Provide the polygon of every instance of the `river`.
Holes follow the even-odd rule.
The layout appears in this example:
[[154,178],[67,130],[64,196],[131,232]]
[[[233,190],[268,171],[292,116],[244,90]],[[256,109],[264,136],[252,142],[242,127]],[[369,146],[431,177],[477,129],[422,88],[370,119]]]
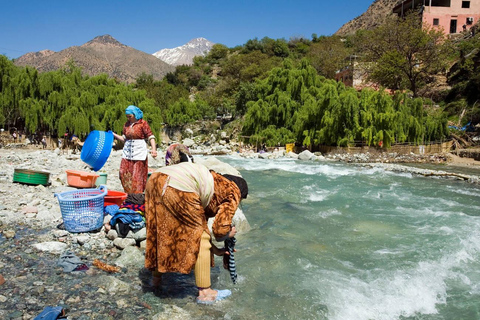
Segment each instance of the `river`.
[[480,319],[480,191],[478,186],[460,181],[415,176],[335,162],[305,162],[289,159],[266,160],[235,157],[224,157],[220,159],[238,168],[249,184],[250,192],[248,198],[242,202],[242,208],[252,227],[248,233],[237,235],[237,249],[236,258],[239,281],[235,286],[231,283],[228,273],[217,268],[214,272],[214,287],[233,289],[231,300],[213,307],[226,311],[225,319],[328,319],[332,320],[403,319]]

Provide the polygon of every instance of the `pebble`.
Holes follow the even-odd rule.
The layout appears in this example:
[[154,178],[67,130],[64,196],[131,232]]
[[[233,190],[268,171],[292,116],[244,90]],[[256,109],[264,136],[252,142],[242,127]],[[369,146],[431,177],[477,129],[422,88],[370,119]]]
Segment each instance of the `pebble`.
[[[186,292],[182,297],[157,297],[153,288],[150,288],[151,272],[144,269],[145,230],[130,234],[132,238],[119,238],[114,229],[107,234],[104,230],[82,233],[71,233],[61,228],[63,220],[58,200],[55,194],[75,189],[67,186],[65,169],[85,171],[91,170],[79,159],[79,155],[68,157],[62,153],[45,150],[16,149],[12,150],[0,148],[0,167],[5,178],[0,180],[0,193],[2,197],[0,208],[0,289],[0,319],[33,319],[47,306],[63,306],[69,319],[153,319],[164,311],[165,306],[172,305],[170,317],[200,313],[194,301],[197,293],[193,274],[186,276],[170,275]],[[51,184],[46,186],[36,186],[13,183],[14,168],[49,171]],[[118,175],[122,152],[112,150],[112,154],[102,170],[107,172],[107,189],[123,191]],[[66,273],[57,263],[61,253],[69,249],[87,265],[88,270]],[[121,272],[110,274],[92,265],[95,258],[107,264],[121,267]],[[149,158],[150,167],[154,169],[163,165],[164,157],[157,160]],[[210,318],[208,309],[205,309],[204,318]],[[188,310],[173,306],[186,305]],[[121,248],[132,248],[125,251]]]

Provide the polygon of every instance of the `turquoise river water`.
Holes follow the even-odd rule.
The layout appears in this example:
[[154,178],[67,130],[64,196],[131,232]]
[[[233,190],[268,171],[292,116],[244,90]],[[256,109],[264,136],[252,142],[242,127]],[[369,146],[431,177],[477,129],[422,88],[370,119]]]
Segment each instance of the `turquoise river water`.
[[288,159],[268,160],[227,157],[221,159],[238,169],[249,183],[250,195],[241,205],[252,229],[238,236],[236,259],[240,283],[232,285],[227,271],[217,269],[213,279],[215,287],[232,289],[233,295],[229,300],[215,305],[224,319],[328,319],[332,320],[403,319],[480,319],[480,187],[465,182],[413,176],[334,162],[305,162]]

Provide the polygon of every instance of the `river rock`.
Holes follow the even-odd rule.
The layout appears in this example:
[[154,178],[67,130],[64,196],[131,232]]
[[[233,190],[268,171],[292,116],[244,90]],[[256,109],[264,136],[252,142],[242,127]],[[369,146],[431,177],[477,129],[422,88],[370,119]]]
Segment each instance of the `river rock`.
[[8,229],[10,230],[7,230],[3,231],[3,234],[6,239],[10,239],[15,237],[15,233],[16,234],[14,230]]
[[116,240],[114,239],[118,238],[118,234],[116,230],[114,229],[110,229],[112,230],[109,230],[107,234],[107,238],[111,240]]
[[191,146],[195,145],[195,141],[189,138],[185,138],[187,139],[184,139],[182,143],[186,146],[189,147],[193,147]]
[[145,258],[142,252],[135,246],[128,246],[122,251],[121,255],[115,262],[116,265],[121,267],[138,266],[143,266],[145,261]]
[[171,305],[164,305],[164,308],[162,312],[155,314],[152,318],[152,320],[188,320],[192,319],[191,315],[185,310],[177,306]]
[[54,241],[49,242],[35,243],[31,245],[40,251],[44,251],[54,253],[60,253],[66,250],[68,246],[67,244],[60,242]]
[[138,242],[142,241],[146,239],[146,229],[145,227],[135,231],[129,231],[129,234],[128,232],[127,237],[130,237],[134,239]]
[[298,155],[298,159],[301,160],[311,160],[314,156],[313,152],[312,154],[309,150],[305,150],[303,151]]
[[102,287],[106,290],[109,295],[113,296],[117,294],[121,293],[125,294],[130,292],[131,288],[129,284],[113,276],[102,276],[99,281],[100,283],[100,287]]
[[135,246],[136,244],[136,243],[135,239],[129,238],[119,238],[121,237],[114,239],[113,243],[116,247],[120,249],[124,249],[129,246]]

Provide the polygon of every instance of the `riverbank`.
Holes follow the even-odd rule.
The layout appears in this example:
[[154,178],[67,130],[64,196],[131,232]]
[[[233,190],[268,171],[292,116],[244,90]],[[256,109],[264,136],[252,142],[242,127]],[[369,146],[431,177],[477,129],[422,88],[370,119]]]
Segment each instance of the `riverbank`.
[[[67,186],[65,169],[89,171],[88,167],[80,159],[79,154],[63,153],[59,150],[49,150],[25,148],[2,149],[0,151],[0,194],[2,198],[0,205],[0,289],[0,319],[32,319],[47,306],[64,306],[70,319],[198,319],[212,315],[216,318],[223,318],[221,307],[210,309],[199,308],[194,299],[196,294],[192,275],[170,275],[159,290],[153,290],[150,285],[151,275],[143,269],[144,258],[141,245],[126,245],[122,248],[110,238],[105,230],[76,234],[57,228],[63,220],[55,194],[74,189]],[[480,168],[478,162],[447,155],[420,156],[374,155],[324,155],[305,152],[298,154],[280,152],[266,153],[239,153],[211,148],[202,150],[201,154],[218,153],[234,155],[239,157],[264,159],[286,157],[309,161],[340,161],[362,165],[381,166],[386,170],[402,170],[414,174],[438,172],[440,170],[418,171],[416,167],[409,167],[404,164],[429,164],[442,167],[450,164],[456,168]],[[33,186],[12,182],[15,167],[50,172],[50,184]],[[118,175],[122,151],[112,150],[112,154],[102,170],[108,174],[107,185],[111,190],[122,190]],[[88,270],[65,272],[57,264],[60,254],[69,249],[87,266]],[[95,259],[107,264],[120,267],[118,272],[109,273],[92,265]],[[154,170],[164,165],[164,154],[160,154],[157,160],[149,157],[149,166]],[[216,260],[217,267],[213,270],[214,286],[223,269],[218,268],[222,261]],[[402,159],[402,163],[391,164],[392,159]],[[202,161],[206,157],[197,157],[197,161]],[[200,150],[194,148],[195,154],[200,154]]]

